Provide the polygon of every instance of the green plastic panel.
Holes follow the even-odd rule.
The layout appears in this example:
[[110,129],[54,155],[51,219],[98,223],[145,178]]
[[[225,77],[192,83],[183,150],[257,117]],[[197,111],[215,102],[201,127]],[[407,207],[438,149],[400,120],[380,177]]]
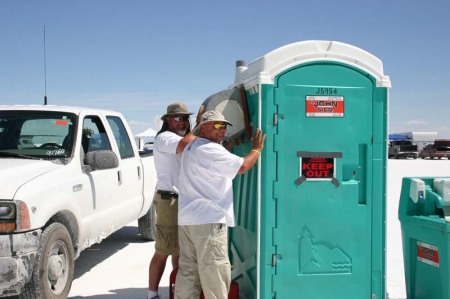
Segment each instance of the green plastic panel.
[[414,203],[410,198],[410,187],[412,178],[404,178],[403,180],[399,208],[399,217],[401,224],[406,288],[407,298],[426,299],[445,299],[450,298],[450,278],[448,269],[450,268],[450,224],[446,222],[443,216],[442,203],[442,198],[433,188],[433,182],[434,178],[413,178],[422,180],[425,184],[425,200]]

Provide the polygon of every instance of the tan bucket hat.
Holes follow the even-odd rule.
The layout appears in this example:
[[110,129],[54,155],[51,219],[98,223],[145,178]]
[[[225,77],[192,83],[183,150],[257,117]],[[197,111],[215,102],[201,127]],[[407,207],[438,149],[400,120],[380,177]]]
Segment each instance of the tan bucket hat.
[[194,113],[188,111],[186,104],[182,103],[172,103],[174,104],[170,104],[167,108],[167,113],[162,116],[161,115],[161,120],[165,120],[163,119],[167,116],[174,115],[191,115]]

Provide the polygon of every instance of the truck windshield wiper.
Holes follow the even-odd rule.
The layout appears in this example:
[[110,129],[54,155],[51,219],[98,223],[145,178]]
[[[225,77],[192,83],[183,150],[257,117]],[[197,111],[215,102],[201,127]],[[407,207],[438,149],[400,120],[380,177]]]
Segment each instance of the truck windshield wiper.
[[31,156],[18,154],[9,152],[0,152],[0,157],[16,158],[31,159],[35,159],[33,160],[39,159],[39,158]]

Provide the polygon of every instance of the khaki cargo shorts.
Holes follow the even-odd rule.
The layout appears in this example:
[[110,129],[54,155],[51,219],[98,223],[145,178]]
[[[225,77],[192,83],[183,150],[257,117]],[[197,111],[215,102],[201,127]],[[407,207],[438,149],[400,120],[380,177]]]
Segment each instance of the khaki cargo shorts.
[[156,206],[156,213],[157,217],[156,224],[155,249],[155,253],[162,255],[170,255],[179,256],[178,227],[178,200],[176,196],[169,197],[166,195],[155,192],[154,198],[154,202]]

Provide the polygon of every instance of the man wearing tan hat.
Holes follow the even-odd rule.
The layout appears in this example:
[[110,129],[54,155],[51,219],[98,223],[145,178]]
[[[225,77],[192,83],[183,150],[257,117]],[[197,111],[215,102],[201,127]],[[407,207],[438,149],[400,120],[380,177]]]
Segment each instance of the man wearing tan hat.
[[188,299],[199,298],[201,288],[206,299],[214,298],[227,299],[231,281],[231,271],[228,253],[228,234],[227,227],[235,226],[234,217],[232,181],[237,174],[244,173],[253,167],[261,153],[266,136],[262,134],[261,130],[257,128],[253,141],[252,150],[244,157],[240,157],[229,152],[220,144],[225,135],[227,126],[233,125],[218,111],[210,110],[202,115],[200,124],[192,132],[200,137],[188,144],[182,155],[179,180],[180,188],[178,217],[180,250],[179,268],[176,280],[175,293],[175,299]]
[[180,165],[180,159],[181,153],[189,142],[197,138],[190,131],[190,117],[193,113],[188,111],[187,106],[183,103],[172,103],[167,108],[167,113],[162,116],[163,124],[161,129],[156,136],[153,149],[157,178],[156,191],[154,197],[157,217],[155,243],[155,253],[150,263],[149,270],[149,286],[148,299],[159,299],[158,290],[159,284],[164,271],[168,256],[172,255],[172,265],[175,269],[178,265],[179,247],[177,230],[178,196],[178,181]]

